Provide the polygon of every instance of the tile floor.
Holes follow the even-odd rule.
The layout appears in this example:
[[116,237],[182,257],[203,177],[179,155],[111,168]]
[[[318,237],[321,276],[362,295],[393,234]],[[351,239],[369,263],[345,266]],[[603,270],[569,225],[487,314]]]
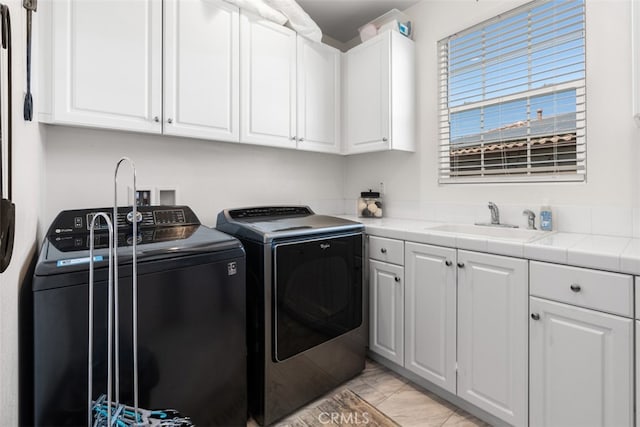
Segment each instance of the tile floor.
[[[367,359],[365,370],[357,377],[339,387],[349,389],[404,427],[462,427],[489,426],[487,424],[459,408],[399,376],[382,365]],[[291,426],[298,419],[295,413],[275,425],[279,427]],[[249,420],[247,427],[256,427],[257,425],[254,420]],[[318,402],[313,402],[307,406],[312,408]],[[299,410],[299,412],[304,411],[306,407]],[[333,391],[327,394],[332,395]],[[323,396],[320,400],[327,396]]]

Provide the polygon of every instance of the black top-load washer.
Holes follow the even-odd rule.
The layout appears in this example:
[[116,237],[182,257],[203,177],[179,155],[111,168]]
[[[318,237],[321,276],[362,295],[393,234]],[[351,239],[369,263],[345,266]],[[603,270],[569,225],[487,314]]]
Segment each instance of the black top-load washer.
[[[199,426],[245,426],[247,418],[245,310],[245,253],[238,239],[201,225],[191,208],[185,206],[138,207],[140,214],[137,239],[138,279],[138,342],[140,407],[148,409],[175,409]],[[89,224],[96,212],[107,212],[111,218],[112,208],[62,211],[55,219],[46,235],[35,271],[33,283],[33,423],[38,426],[86,425],[87,416]],[[132,406],[132,248],[132,227],[127,218],[130,208],[118,208],[119,301],[120,333],[119,345],[121,402]],[[95,296],[93,364],[93,399],[106,392],[106,316],[108,241],[106,223],[102,219],[95,234]]]
[[363,323],[363,224],[335,217],[316,214],[307,206],[277,206],[225,210],[218,215],[217,228],[242,240],[247,256],[247,272],[249,375],[249,410],[260,424],[269,425],[356,375],[364,368],[365,358],[366,332]]

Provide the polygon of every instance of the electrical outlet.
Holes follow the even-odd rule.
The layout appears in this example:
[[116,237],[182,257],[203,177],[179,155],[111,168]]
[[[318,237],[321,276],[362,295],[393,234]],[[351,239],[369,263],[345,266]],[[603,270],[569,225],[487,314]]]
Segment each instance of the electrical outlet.
[[151,204],[151,194],[152,194],[151,190],[137,190],[136,193],[136,205],[139,206],[150,206]]

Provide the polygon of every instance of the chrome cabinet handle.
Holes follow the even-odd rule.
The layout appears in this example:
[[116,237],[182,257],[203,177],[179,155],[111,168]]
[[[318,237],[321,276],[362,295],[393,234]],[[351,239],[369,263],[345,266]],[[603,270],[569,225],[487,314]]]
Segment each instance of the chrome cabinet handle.
[[303,142],[304,140],[304,138],[299,138],[298,140],[299,142]]
[[400,282],[400,278],[397,276],[394,278],[395,282]]
[[446,266],[450,266],[452,265],[452,261],[448,260],[446,260],[445,263]]
[[457,264],[458,268],[464,268],[465,264],[462,262],[458,262]]
[[531,316],[532,319],[538,321],[536,320],[540,320],[540,315],[537,313],[532,313]]
[[387,137],[383,137],[382,140],[383,142],[387,142],[388,140],[388,138]]
[[157,122],[156,123],[160,121],[160,120],[158,116],[154,116],[153,120],[155,121],[153,122]]
[[297,136],[293,136],[292,135],[291,140],[295,140],[293,141],[297,140]]
[[172,118],[168,118],[167,121],[170,125],[173,121]]
[[581,286],[578,284],[572,284],[571,286],[570,284],[570,288],[573,292],[577,292],[576,293],[581,291]]
[[381,253],[385,254],[387,253],[387,249],[385,248],[381,248],[380,251]]

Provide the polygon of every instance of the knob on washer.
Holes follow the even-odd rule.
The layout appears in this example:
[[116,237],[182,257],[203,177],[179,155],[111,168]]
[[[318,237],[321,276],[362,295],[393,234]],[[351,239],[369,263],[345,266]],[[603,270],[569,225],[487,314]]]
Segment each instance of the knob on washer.
[[[128,223],[132,224],[133,222],[133,211],[131,211],[127,214],[126,218]],[[138,223],[142,222],[142,214],[140,211],[136,211],[136,222]]]

